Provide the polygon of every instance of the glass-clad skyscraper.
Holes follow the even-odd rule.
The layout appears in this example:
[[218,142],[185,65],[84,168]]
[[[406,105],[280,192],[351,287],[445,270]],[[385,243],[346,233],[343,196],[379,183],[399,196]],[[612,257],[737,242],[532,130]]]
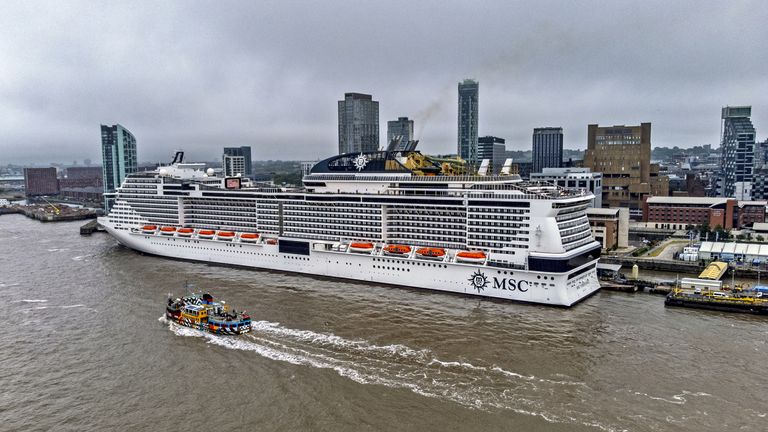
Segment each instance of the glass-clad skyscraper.
[[137,172],[138,167],[137,156],[136,140],[132,133],[117,123],[116,125],[111,126],[101,125],[102,153],[102,165],[105,209],[109,210],[113,202],[112,194],[115,192],[116,188],[120,186],[127,175]]
[[356,93],[345,93],[345,99],[338,102],[338,120],[339,154],[375,151],[379,150],[379,102],[373,100],[371,95]]
[[469,79],[467,79],[458,84],[458,145],[457,152],[458,156],[467,161],[472,168],[476,167],[478,162],[477,153],[478,140],[479,94],[479,82]]

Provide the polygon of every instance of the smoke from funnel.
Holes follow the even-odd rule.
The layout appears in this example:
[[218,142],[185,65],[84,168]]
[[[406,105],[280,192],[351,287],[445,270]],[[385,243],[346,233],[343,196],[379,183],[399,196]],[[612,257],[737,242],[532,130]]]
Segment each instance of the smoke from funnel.
[[414,133],[414,139],[419,140],[421,139],[426,126],[435,115],[441,113],[449,103],[453,100],[451,96],[451,85],[445,85],[439,93],[439,97],[431,102],[424,108],[419,111],[415,114],[416,123],[415,124],[416,129]]

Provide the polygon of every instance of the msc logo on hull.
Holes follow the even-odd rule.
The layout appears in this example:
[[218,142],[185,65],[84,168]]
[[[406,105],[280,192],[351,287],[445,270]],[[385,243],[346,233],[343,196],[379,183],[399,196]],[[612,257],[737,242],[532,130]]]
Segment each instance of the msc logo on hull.
[[524,280],[518,281],[511,278],[501,278],[493,277],[492,285],[489,278],[478,269],[468,280],[474,289],[479,293],[489,286],[490,283],[490,289],[527,292],[530,286],[529,282]]

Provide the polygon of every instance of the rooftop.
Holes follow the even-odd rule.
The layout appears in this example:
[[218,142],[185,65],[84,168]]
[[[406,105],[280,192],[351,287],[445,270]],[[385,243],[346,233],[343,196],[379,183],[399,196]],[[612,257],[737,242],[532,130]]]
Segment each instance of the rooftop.
[[724,204],[731,198],[717,197],[688,197],[672,196],[666,197],[654,196],[647,199],[647,204],[689,204],[713,206],[713,205]]
[[588,208],[586,211],[588,215],[592,214],[593,215],[614,216],[618,216],[619,212],[619,208]]

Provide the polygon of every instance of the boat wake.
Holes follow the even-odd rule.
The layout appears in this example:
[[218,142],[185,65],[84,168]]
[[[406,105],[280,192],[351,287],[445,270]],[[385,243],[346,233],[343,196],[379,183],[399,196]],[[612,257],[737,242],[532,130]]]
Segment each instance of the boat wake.
[[[400,344],[378,345],[362,340],[351,340],[336,335],[288,328],[274,322],[253,321],[251,333],[237,337],[218,336],[170,323],[161,316],[160,321],[166,323],[177,336],[204,338],[208,343],[229,349],[252,352],[269,359],[314,368],[332,370],[339,375],[362,384],[382,385],[393,388],[407,389],[419,395],[453,402],[469,408],[487,411],[510,410],[521,414],[539,417],[549,422],[584,425],[607,431],[623,429],[595,422],[588,403],[591,389],[582,382],[531,376],[504,369],[497,365],[480,365],[461,360],[441,360],[430,350],[413,348]],[[548,397],[554,392],[572,394],[572,401],[584,401],[583,410],[571,404],[553,410]]]

